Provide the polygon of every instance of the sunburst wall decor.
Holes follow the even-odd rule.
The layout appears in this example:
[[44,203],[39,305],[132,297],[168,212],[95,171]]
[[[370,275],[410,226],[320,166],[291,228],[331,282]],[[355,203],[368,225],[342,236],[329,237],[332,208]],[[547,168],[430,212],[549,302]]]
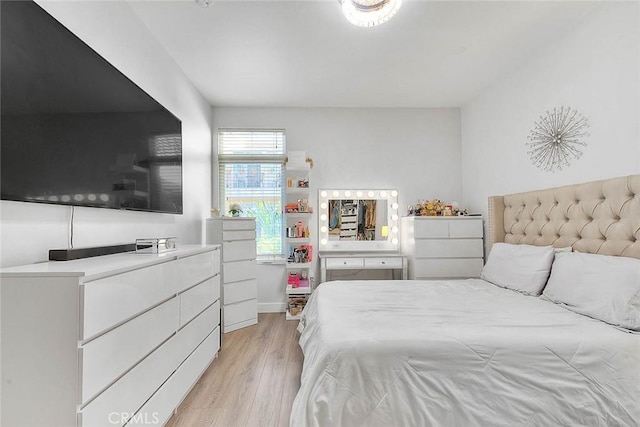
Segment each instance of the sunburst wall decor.
[[531,131],[526,145],[529,149],[528,153],[533,164],[540,169],[550,172],[559,171],[569,166],[571,161],[579,159],[582,155],[581,148],[587,145],[583,140],[589,134],[585,132],[589,126],[586,118],[577,111],[567,107],[554,108],[553,111],[546,111],[546,115],[540,116],[540,121],[534,123],[534,127]]

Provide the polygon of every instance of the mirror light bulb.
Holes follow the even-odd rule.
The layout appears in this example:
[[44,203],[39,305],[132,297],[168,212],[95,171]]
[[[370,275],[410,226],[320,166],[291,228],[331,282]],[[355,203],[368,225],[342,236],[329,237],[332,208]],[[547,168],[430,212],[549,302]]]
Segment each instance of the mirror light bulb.
[[398,193],[396,190],[394,190],[391,192],[391,196],[393,197],[397,197]]
[[326,245],[327,243],[327,239],[321,239],[320,243],[323,245]]
[[397,226],[393,226],[392,228],[392,232],[395,233],[397,233],[399,230]]
[[375,194],[373,191],[369,191],[368,194],[369,197],[373,198]]
[[391,241],[393,245],[397,245],[398,244],[398,240],[397,238],[393,238],[395,239],[391,239],[393,240]]
[[380,192],[381,199],[382,198],[386,197],[386,194],[387,196],[386,190],[385,192],[384,190]]
[[327,209],[327,204],[326,202],[322,202],[320,206],[323,209]]
[[320,230],[322,233],[326,233],[328,230],[326,226],[322,226],[320,229]]
[[339,192],[336,190],[334,190],[332,194],[334,197],[338,197],[339,196]]
[[321,197],[325,198],[323,197],[327,197],[327,193],[326,191],[323,191],[320,193]]
[[398,203],[394,203],[391,205],[392,209],[397,210],[398,208]]
[[362,191],[357,191],[356,195],[358,198],[362,197],[363,193]]
[[398,216],[397,214],[393,214],[391,218],[392,218],[393,221],[397,221],[398,220]]
[[326,221],[327,220],[327,216],[326,214],[322,214],[320,217],[320,218],[322,221]]

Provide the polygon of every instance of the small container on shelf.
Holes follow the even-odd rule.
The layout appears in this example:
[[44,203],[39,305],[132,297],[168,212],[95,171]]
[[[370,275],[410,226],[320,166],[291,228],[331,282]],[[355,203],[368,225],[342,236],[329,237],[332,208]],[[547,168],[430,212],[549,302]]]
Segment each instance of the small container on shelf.
[[312,251],[312,245],[308,244],[302,244],[297,246],[293,245],[289,246],[289,254],[287,260],[288,264],[306,264],[311,262],[313,254]]
[[291,295],[288,297],[286,317],[289,320],[298,319],[308,300],[308,295]]

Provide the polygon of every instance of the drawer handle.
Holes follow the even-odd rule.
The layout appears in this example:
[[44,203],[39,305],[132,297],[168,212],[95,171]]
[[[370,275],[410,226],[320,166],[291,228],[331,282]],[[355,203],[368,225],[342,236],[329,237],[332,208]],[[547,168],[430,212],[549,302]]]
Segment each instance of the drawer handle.
[[383,265],[387,263],[385,261],[381,261],[381,265],[382,263]]
[[348,263],[345,261],[343,261],[343,264],[345,265]]

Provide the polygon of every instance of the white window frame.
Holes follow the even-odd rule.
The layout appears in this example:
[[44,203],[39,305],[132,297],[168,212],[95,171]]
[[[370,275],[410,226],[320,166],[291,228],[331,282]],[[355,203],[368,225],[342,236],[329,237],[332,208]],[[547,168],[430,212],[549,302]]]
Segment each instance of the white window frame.
[[[279,188],[279,194],[274,192],[280,199],[280,213],[279,233],[281,241],[279,253],[262,253],[258,252],[257,259],[261,262],[281,262],[285,260],[285,249],[286,243],[284,230],[285,226],[284,209],[284,205],[286,201],[285,186],[285,178],[286,172],[285,168],[286,152],[286,133],[284,129],[257,129],[235,128],[220,128],[218,131],[218,166],[219,170],[218,177],[219,203],[221,214],[228,215],[226,211],[227,193],[227,178],[225,174],[225,166],[234,164],[243,165],[262,165],[267,164],[280,166],[279,180],[276,188]],[[222,148],[227,139],[222,135],[230,133],[245,134],[258,133],[270,133],[279,134],[282,139],[282,153],[249,154],[232,154],[224,153]],[[255,221],[260,221],[257,217]]]

